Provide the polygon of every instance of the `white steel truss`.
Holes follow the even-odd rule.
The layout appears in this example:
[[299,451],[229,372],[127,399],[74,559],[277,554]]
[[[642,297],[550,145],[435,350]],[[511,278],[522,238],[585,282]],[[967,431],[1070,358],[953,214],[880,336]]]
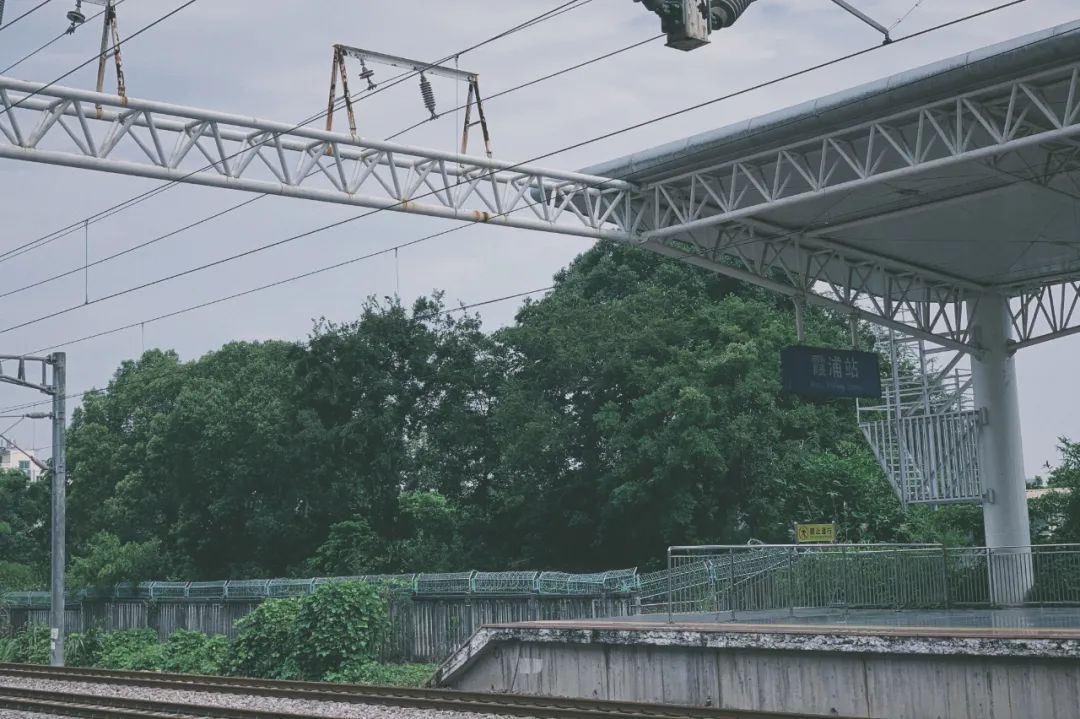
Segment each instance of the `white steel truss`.
[[216,112],[26,82],[0,77],[0,157],[342,204],[598,238],[626,239],[625,221],[631,185],[617,180],[420,148]]
[[[641,245],[655,252],[768,288],[809,303],[846,314],[957,350],[971,351],[967,320],[968,311],[982,293],[979,286],[929,271],[919,271],[895,262],[889,263],[850,248],[830,243],[827,239],[790,233],[780,234],[769,224],[754,219],[705,231],[692,231],[683,236],[644,241]],[[842,279],[838,278],[837,267],[842,268]]]
[[1019,349],[1080,332],[1080,281],[1065,281],[1033,288],[1017,290],[1011,304],[1013,319],[1013,333],[1016,340],[1016,348]]
[[858,424],[903,506],[922,504],[936,505],[966,502],[982,502],[983,496],[979,443],[984,416],[975,408],[972,378],[966,355],[890,331],[886,340],[890,363],[890,378],[883,385],[883,398],[879,401],[857,401]]
[[1043,183],[1080,167],[1080,65],[1074,62],[1026,78],[977,89],[793,144],[638,186],[621,180],[408,146],[204,110],[0,78],[0,157],[240,190],[633,243],[653,251],[739,278],[957,350],[979,351],[968,331],[968,309],[986,291],[1012,296],[1018,348],[1077,331],[1077,283],[1072,276],[988,285],[844,245],[821,233],[777,226],[763,219],[770,211],[967,163],[993,170],[1022,151],[1037,147],[1048,159],[1038,169],[1012,180]]
[[[807,200],[845,192],[959,164],[993,160],[1028,147],[1070,142],[1080,134],[1080,65],[1071,64],[1030,77],[966,93],[820,137],[679,175],[652,184],[638,202],[646,205],[655,228],[644,233],[647,240],[676,236],[688,231],[728,223]],[[1059,149],[1070,157],[1057,171],[1075,166],[1075,152],[1068,147]]]
[[[971,163],[1002,173],[1007,179],[1047,186],[1053,179],[1080,168],[1080,64],[1070,63],[1032,76],[961,94],[825,135],[653,182],[634,195],[631,232],[649,248],[665,247],[666,254],[692,256],[701,264],[750,280],[763,276],[779,290],[834,309],[848,306],[857,314],[902,332],[956,349],[976,350],[967,328],[968,311],[982,293],[1002,293],[1014,299],[1016,349],[1080,331],[1078,283],[1070,278],[1034,279],[1019,286],[981,284],[884,257],[862,253],[816,232],[770,226],[761,216],[801,203]],[[1029,148],[1039,148],[1046,161],[1022,175],[1003,168],[1004,161]]]

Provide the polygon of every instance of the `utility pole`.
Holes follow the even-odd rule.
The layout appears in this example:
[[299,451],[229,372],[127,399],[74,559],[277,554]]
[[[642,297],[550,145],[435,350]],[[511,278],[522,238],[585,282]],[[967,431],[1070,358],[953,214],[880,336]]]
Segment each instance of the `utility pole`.
[[[50,663],[54,666],[64,666],[65,581],[66,503],[66,464],[65,455],[66,431],[66,353],[60,352],[43,357],[0,355],[0,382],[37,390],[52,397],[52,427],[51,540],[50,572],[51,576],[50,629],[51,639]],[[40,370],[40,382],[36,371],[33,379],[28,379],[27,366]],[[15,374],[8,374],[5,370],[5,364],[15,364]],[[37,418],[43,415],[34,414],[27,417]],[[51,366],[51,379],[48,373]]]
[[52,367],[52,404],[53,408],[52,427],[52,511],[51,534],[51,595],[50,614],[51,636],[51,666],[64,667],[65,659],[64,652],[65,648],[64,629],[65,625],[66,513],[66,460],[65,456],[66,430],[66,353],[58,352],[50,355],[48,359]]

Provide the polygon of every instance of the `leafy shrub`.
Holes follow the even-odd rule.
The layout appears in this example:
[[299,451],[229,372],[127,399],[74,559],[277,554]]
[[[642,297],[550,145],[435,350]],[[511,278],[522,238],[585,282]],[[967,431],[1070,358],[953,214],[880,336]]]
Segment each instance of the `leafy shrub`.
[[84,633],[74,633],[67,636],[65,647],[65,660],[68,665],[79,667],[96,667],[100,661],[105,633],[96,628],[90,628]]
[[98,663],[99,668],[126,670],[158,670],[164,661],[164,646],[158,640],[156,632],[150,629],[132,629],[107,633],[103,635]]
[[34,624],[22,628],[17,634],[14,641],[15,645],[14,658],[15,662],[34,664],[48,664],[50,659],[50,628],[46,625]]
[[229,664],[230,672],[241,676],[280,679],[298,678],[298,671],[294,657],[296,645],[296,621],[300,608],[300,598],[288,599],[272,599],[264,601],[252,612],[235,624],[236,633],[232,644]]
[[389,630],[389,618],[386,603],[376,588],[366,582],[325,583],[313,594],[303,598],[296,619],[296,635],[304,639],[296,644],[296,661],[304,677],[321,678],[344,667],[376,659]]
[[435,671],[437,665],[421,664],[381,664],[377,662],[367,661],[348,665],[340,670],[327,673],[324,678],[328,682],[355,684],[366,684],[380,686],[421,687]]
[[15,638],[6,639],[0,638],[0,662],[5,662],[5,663],[17,661],[17,644]]
[[163,649],[162,662],[158,668],[165,672],[211,675],[223,674],[228,664],[230,649],[228,639],[223,636],[211,637],[197,631],[179,630],[170,636]]

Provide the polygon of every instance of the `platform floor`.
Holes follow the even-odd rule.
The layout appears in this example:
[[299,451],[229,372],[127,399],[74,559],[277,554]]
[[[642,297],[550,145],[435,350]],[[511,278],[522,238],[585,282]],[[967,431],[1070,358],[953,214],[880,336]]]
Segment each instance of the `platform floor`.
[[[733,618],[731,612],[678,614],[672,615],[676,624],[766,624],[771,625],[884,627],[891,628],[1035,629],[1059,629],[1080,630],[1080,607],[1063,608],[979,609],[933,610],[795,610],[794,614],[787,610],[748,612],[736,612]],[[612,618],[604,621],[657,624],[668,624],[668,614],[649,614],[628,617]]]

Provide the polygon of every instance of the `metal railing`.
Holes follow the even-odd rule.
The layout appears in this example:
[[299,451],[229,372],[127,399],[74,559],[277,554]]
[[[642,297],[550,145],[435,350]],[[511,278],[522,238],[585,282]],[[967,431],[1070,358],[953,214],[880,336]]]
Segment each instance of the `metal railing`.
[[947,609],[971,607],[1038,606],[1080,606],[1080,545],[1043,545],[1007,548],[949,548],[941,545],[833,544],[825,545],[758,545],[673,547],[668,550],[668,569],[641,577],[640,605],[642,613],[725,613],[752,612],[836,609]]
[[[416,596],[433,595],[525,595],[592,596],[635,593],[640,585],[636,568],[585,574],[554,572],[477,572],[371,575],[293,579],[169,582],[159,581],[119,584],[108,590],[86,590],[68,593],[66,601],[70,604],[93,601],[128,600],[165,601],[258,601],[263,599],[292,597],[314,593],[323,584],[338,582],[364,582],[377,585],[388,591]],[[49,607],[48,592],[15,592],[0,595],[0,606],[28,609]]]

